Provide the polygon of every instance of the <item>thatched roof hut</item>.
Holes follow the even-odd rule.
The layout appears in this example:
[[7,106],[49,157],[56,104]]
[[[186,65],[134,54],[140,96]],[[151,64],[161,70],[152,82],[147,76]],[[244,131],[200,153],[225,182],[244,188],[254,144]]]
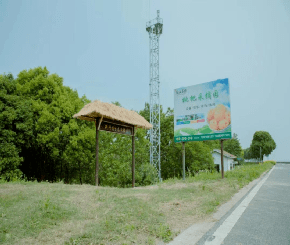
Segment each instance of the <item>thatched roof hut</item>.
[[131,110],[131,111],[113,104],[101,102],[101,101],[96,100],[84,106],[77,114],[73,115],[73,118],[76,118],[89,121],[95,121],[95,118],[100,117],[101,119],[101,117],[116,121],[117,122],[121,122],[129,124],[138,128],[150,129],[153,126],[147,120],[136,112]]

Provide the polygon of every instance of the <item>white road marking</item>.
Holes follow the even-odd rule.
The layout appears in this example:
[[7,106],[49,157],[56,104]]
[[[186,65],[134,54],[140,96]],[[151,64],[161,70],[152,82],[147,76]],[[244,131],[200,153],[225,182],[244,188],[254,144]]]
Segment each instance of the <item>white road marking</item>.
[[267,179],[273,170],[274,170],[275,166],[270,170],[270,171],[265,177],[265,178],[258,183],[254,188],[240,204],[232,213],[220,226],[214,233],[213,236],[214,239],[210,241],[206,241],[203,245],[220,245],[230,232],[247,207],[256,194]]

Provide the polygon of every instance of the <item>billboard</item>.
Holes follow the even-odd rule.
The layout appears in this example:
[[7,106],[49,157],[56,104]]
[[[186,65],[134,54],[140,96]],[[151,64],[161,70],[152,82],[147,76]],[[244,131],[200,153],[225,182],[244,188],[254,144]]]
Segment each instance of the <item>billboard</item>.
[[174,142],[199,141],[222,139],[227,139],[231,138],[231,114],[229,84],[227,77],[226,79],[216,80],[216,81],[180,88],[174,90]]

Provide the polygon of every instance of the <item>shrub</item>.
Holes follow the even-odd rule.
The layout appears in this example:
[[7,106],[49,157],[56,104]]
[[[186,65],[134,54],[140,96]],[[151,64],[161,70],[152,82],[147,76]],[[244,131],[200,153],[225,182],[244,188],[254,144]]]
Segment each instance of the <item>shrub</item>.
[[276,161],[270,160],[266,160],[268,161],[264,161],[264,163],[272,163],[270,164],[276,165]]

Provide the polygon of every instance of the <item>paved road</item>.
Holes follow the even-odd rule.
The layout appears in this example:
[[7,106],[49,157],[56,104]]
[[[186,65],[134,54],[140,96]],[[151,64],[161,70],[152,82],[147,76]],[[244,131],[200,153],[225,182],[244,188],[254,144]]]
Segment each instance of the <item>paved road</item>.
[[196,244],[200,245],[270,245],[290,245],[290,164],[277,164],[251,191],[247,196],[243,199],[222,219]]

